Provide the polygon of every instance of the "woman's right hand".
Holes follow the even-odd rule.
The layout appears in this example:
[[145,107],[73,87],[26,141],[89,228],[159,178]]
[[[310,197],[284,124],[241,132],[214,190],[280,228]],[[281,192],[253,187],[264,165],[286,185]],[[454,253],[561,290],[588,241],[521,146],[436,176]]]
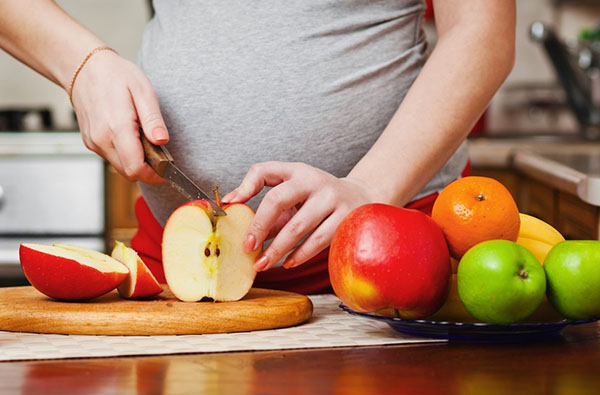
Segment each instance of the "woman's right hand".
[[145,161],[138,129],[140,124],[148,140],[158,145],[167,143],[169,139],[168,132],[161,114],[156,93],[143,72],[133,63],[110,51],[101,51],[92,56],[81,70],[74,84],[72,99],[83,141],[87,148],[95,152],[111,163],[114,168],[130,182],[139,181],[151,184],[158,184],[167,182],[155,173]]

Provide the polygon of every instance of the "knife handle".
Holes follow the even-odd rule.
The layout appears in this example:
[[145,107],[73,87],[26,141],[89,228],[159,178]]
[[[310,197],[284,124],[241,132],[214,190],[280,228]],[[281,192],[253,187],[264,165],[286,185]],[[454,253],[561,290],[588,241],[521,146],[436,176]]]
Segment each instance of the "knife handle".
[[173,161],[171,155],[161,146],[155,145],[148,140],[144,133],[140,127],[140,136],[145,156],[146,161],[159,176],[164,177],[166,167],[168,163]]

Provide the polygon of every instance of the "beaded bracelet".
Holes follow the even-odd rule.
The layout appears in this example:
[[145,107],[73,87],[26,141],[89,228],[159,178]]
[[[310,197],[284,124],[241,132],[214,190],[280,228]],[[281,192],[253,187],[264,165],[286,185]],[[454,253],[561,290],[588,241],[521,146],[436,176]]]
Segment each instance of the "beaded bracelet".
[[68,91],[70,101],[73,106],[72,96],[74,84],[77,77],[80,72],[89,59],[95,54],[101,51],[107,50],[112,52],[117,53],[115,50],[107,46],[103,46],[92,49],[92,51],[87,54],[83,60],[79,65],[75,71],[71,80]]

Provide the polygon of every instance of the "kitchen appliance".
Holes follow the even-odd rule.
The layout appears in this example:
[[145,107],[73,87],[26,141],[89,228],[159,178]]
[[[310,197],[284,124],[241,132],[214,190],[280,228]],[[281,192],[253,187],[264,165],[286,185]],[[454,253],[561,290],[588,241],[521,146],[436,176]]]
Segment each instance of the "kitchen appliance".
[[53,118],[50,109],[45,107],[39,108],[27,107],[17,108],[11,107],[9,108],[0,108],[0,131],[30,131],[34,130],[38,131],[43,130],[51,130],[53,125]]
[[24,332],[93,335],[169,335],[240,332],[293,326],[307,321],[312,316],[313,306],[309,297],[291,292],[253,288],[241,301],[192,303],[178,301],[167,288],[159,297],[148,300],[128,300],[120,298],[116,290],[91,302],[57,302],[40,293],[32,287],[13,287],[0,290],[0,330]]
[[582,137],[591,140],[596,140],[600,138],[600,67],[592,61],[596,58],[592,55],[595,45],[581,45],[575,53],[560,39],[553,29],[541,22],[534,22],[530,28],[530,38],[542,45],[554,68],[561,85],[565,91],[568,104],[577,119]]
[[78,133],[2,132],[0,136],[0,285],[22,284],[26,282],[19,263],[18,251],[20,243],[27,242],[46,244],[58,243],[71,244],[103,251],[105,247],[104,238],[105,231],[104,200],[104,163],[102,159],[85,148]]

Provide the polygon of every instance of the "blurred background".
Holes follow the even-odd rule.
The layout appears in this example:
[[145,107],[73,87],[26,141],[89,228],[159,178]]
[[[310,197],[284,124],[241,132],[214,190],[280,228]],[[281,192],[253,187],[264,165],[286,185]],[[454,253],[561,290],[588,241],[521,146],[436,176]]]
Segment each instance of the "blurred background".
[[[518,0],[517,5],[516,63],[512,72],[471,134],[470,150],[473,173],[497,177],[511,190],[521,210],[538,216],[554,225],[570,238],[598,238],[600,195],[600,144],[600,0]],[[115,239],[129,241],[136,228],[133,205],[138,192],[137,186],[127,183],[113,169],[83,147],[70,103],[65,92],[5,53],[0,51],[0,286],[24,281],[18,264],[18,245],[26,240],[44,243],[66,242],[103,250],[110,247]],[[127,59],[135,60],[143,29],[152,12],[147,0],[58,0],[58,4]],[[425,18],[427,36],[433,48],[435,44],[434,10],[429,8]]]

